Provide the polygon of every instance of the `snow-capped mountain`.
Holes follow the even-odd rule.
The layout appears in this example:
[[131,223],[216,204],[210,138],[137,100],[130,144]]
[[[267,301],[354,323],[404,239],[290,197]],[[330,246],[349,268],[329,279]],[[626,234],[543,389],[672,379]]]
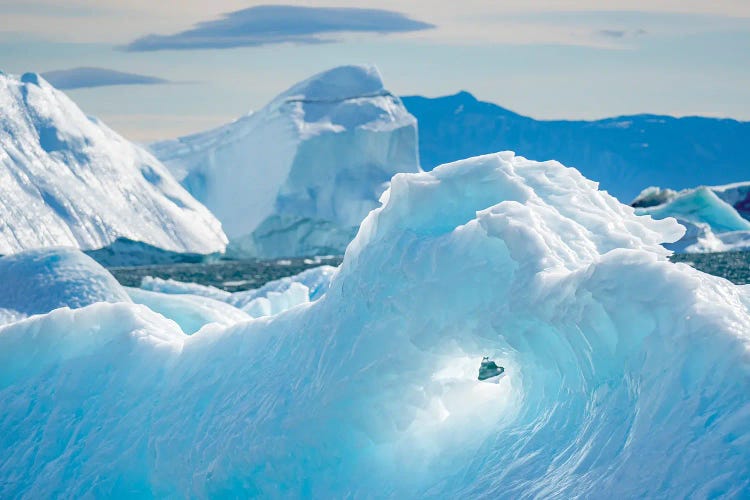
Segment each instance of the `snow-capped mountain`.
[[178,184],[164,166],[148,152],[128,141],[97,120],[86,116],[70,99],[36,74],[30,73],[17,77],[0,73],[0,177],[0,254],[9,254],[30,248],[60,245],[91,249],[106,247],[121,237],[177,252],[209,253],[224,250],[227,241],[218,220]]
[[290,88],[260,110],[213,130],[151,145],[152,152],[168,166],[178,180],[220,219],[231,241],[230,247],[242,253],[265,257],[282,257],[343,252],[364,216],[378,205],[378,200],[394,173],[419,171],[416,120],[405,109],[398,98],[385,89],[379,71],[373,66],[343,66],[318,74]]
[[746,180],[750,172],[746,152],[750,137],[750,122],[700,117],[677,118],[647,114],[609,118],[592,121],[538,120],[515,113],[492,103],[480,101],[467,92],[436,98],[414,96],[402,98],[404,105],[418,120],[421,164],[425,171],[446,162],[505,149],[509,149],[530,158],[556,160],[579,169],[585,176],[600,183],[601,187],[627,204],[646,186],[665,186],[674,189],[684,189],[702,185],[717,185]]
[[631,204],[638,214],[644,215],[648,214],[657,219],[673,217],[686,227],[687,231],[683,238],[667,247],[678,252],[719,252],[750,248],[750,183],[745,182],[719,186],[705,186],[679,191],[650,187],[644,190]]

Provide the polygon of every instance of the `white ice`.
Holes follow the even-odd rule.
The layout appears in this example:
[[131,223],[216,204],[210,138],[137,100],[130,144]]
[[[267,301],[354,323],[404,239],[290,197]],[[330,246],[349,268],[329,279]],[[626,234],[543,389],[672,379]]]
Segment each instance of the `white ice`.
[[143,278],[140,289],[164,294],[179,295],[183,294],[208,298],[224,302],[238,308],[253,317],[267,316],[274,315],[301,304],[317,300],[325,294],[336,272],[336,268],[326,265],[309,269],[293,276],[279,279],[269,282],[257,289],[232,293],[214,287],[192,283],[185,283],[169,279],[162,279],[149,276]]
[[691,253],[739,250],[750,247],[750,222],[746,218],[750,213],[750,183],[740,183],[723,186],[701,187],[678,192],[651,187],[643,191],[635,200],[633,204],[650,205],[637,208],[636,212],[643,215],[647,214],[657,219],[673,217],[688,230],[682,239],[672,244],[666,245],[669,249],[679,252]]
[[225,303],[211,298],[187,294],[174,295],[144,290],[137,288],[127,288],[126,290],[133,302],[145,305],[154,311],[177,322],[184,333],[193,334],[208,324],[216,324],[224,326],[229,326],[239,322],[250,320],[252,316],[237,308]]
[[151,145],[152,152],[167,165],[182,184],[220,219],[232,242],[230,249],[233,253],[271,258],[342,253],[365,215],[378,205],[378,199],[394,173],[419,171],[416,119],[402,106],[400,99],[385,89],[379,71],[371,66],[342,66],[316,75],[290,88],[260,110],[214,130]]
[[29,315],[46,313],[61,307],[77,308],[100,302],[131,302],[126,292],[109,272],[89,257],[73,248],[52,248],[29,250],[0,258],[0,311],[5,309],[5,313],[0,312],[0,323],[7,322]]
[[131,143],[94,118],[88,117],[65,95],[36,74],[28,73],[19,78],[0,73],[0,176],[0,254],[9,254],[26,249],[61,245],[89,249],[105,247],[122,237],[176,252],[210,253],[224,250],[227,240],[217,219],[177,183],[163,164],[145,150]]
[[[398,174],[383,197],[383,206],[368,214],[325,295],[277,315],[223,327],[211,324],[189,337],[174,323],[140,305],[98,303],[77,310],[61,309],[0,328],[0,496],[7,497],[322,497],[472,498],[477,497],[599,497],[624,498],[743,497],[750,489],[750,296],[747,289],[668,260],[662,243],[677,241],[685,231],[672,219],[641,218],[573,170],[554,162],[536,163],[505,152],[438,167],[430,173]],[[495,385],[475,380],[482,355],[492,356],[508,373]]]

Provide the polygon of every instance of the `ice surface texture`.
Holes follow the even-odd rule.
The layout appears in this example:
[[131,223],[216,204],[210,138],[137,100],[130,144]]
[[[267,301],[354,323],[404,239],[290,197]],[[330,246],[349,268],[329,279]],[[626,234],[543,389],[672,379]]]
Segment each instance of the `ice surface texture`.
[[25,74],[21,78],[0,74],[0,176],[0,254],[9,254],[28,248],[62,245],[90,249],[105,247],[120,237],[143,242],[163,249],[180,252],[210,253],[223,250],[227,240],[217,219],[178,184],[163,165],[149,153],[126,140],[95,119],[87,117],[73,102],[36,74]]
[[[479,496],[540,497],[703,497],[748,494],[750,475],[750,319],[748,290],[667,260],[663,242],[679,240],[684,230],[673,221],[639,217],[571,169],[554,162],[535,163],[504,152],[443,166],[429,173],[397,174],[383,198],[384,205],[366,217],[327,293],[317,301],[227,328],[211,325],[190,336],[144,307],[130,304],[97,304],[28,319],[0,328],[0,496],[50,497],[54,495],[216,497],[346,497],[350,496],[471,498]],[[475,373],[484,354],[507,369],[499,384],[478,383]]]
[[258,112],[243,116],[234,122],[210,131],[152,145],[151,149],[170,169],[181,183],[220,219],[232,242],[231,251],[241,254],[271,258],[343,253],[364,216],[378,205],[378,199],[394,173],[419,171],[416,120],[404,108],[399,99],[387,91],[376,68],[369,66],[343,66],[321,73],[287,90]]

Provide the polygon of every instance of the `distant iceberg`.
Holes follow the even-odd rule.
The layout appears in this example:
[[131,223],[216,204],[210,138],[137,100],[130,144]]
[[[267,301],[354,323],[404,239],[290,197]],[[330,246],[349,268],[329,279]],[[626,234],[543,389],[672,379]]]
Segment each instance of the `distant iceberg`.
[[175,181],[165,166],[145,150],[128,141],[94,118],[88,117],[64,94],[54,88],[37,74],[29,73],[19,77],[0,73],[0,211],[0,256],[36,247],[71,246],[83,249],[97,249],[109,246],[120,238],[141,242],[164,250],[205,254],[224,250],[227,240],[218,220]]
[[182,185],[209,208],[221,221],[231,241],[230,253],[267,258],[341,254],[354,236],[360,222],[369,211],[378,206],[378,200],[394,173],[419,171],[416,121],[402,105],[400,99],[385,89],[379,71],[373,66],[342,66],[321,73],[293,86],[256,113],[251,113],[217,129],[151,145],[152,152],[167,165]]
[[[399,498],[560,497],[664,498],[745,497],[750,489],[750,290],[668,260],[663,243],[680,240],[685,230],[672,219],[640,217],[576,172],[555,162],[535,163],[507,152],[441,166],[428,173],[397,174],[382,197],[383,205],[367,215],[324,296],[276,315],[226,326],[208,325],[189,337],[176,324],[143,306],[126,302],[57,310],[0,327],[0,497],[53,497],[61,492],[74,497],[395,497]],[[506,369],[496,385],[477,381],[477,368],[485,355]]]
[[679,191],[650,187],[644,190],[632,203],[638,214],[651,216],[658,219],[673,217],[687,229],[685,236],[675,243],[666,245],[669,249],[679,252],[690,253],[719,252],[750,249],[750,183],[737,183],[721,186],[701,187]]

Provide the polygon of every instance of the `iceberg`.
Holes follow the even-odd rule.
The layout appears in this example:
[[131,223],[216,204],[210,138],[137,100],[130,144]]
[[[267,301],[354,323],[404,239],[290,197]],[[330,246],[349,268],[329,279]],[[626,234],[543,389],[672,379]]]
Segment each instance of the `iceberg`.
[[226,303],[206,297],[187,294],[174,295],[144,290],[137,288],[127,288],[126,290],[129,296],[134,303],[145,305],[150,309],[176,322],[185,334],[192,335],[208,324],[215,324],[223,326],[228,326],[252,319],[250,315],[241,310]]
[[296,275],[269,282],[257,289],[231,293],[214,287],[192,283],[185,283],[170,279],[164,279],[148,276],[143,278],[140,288],[145,291],[156,292],[162,295],[186,295],[211,299],[215,301],[221,301],[241,310],[253,317],[268,316],[277,314],[298,305],[317,300],[326,293],[338,268],[327,265],[322,265],[302,272]]
[[228,302],[232,296],[232,293],[213,286],[182,282],[172,279],[166,279],[150,276],[146,276],[141,280],[140,288],[144,290],[157,292],[165,294],[186,294],[205,297],[221,301]]
[[90,250],[106,247],[121,238],[137,241],[169,251],[207,254],[224,250],[227,240],[218,220],[177,183],[164,165],[148,152],[126,140],[95,118],[88,117],[65,95],[36,74],[28,73],[20,77],[0,73],[0,184],[0,254],[6,255],[35,247],[69,246]]
[[229,252],[238,255],[268,258],[342,254],[364,216],[378,205],[378,199],[395,172],[419,172],[416,119],[402,106],[400,99],[385,89],[379,71],[373,66],[342,66],[321,73],[291,87],[260,110],[214,130],[151,145],[151,152],[167,165],[182,185],[220,219],[231,241]]
[[[504,152],[440,166],[430,172],[395,175],[377,208],[364,219],[325,295],[273,316],[226,326],[210,325],[191,335],[143,306],[124,302],[58,310],[0,327],[0,496],[50,497],[63,492],[69,496],[248,497],[571,497],[742,497],[750,490],[750,296],[748,289],[670,261],[663,243],[678,241],[685,231],[673,220],[638,216],[578,173],[555,162],[538,163]],[[477,367],[486,355],[507,371],[494,385],[477,380]]]
[[[209,323],[227,326],[253,318],[240,309],[222,301],[200,295],[187,293],[177,295],[121,286],[107,270],[88,256],[74,248],[51,247],[24,251],[0,258],[0,281],[4,285],[0,293],[0,325],[12,323],[32,315],[45,314],[60,308],[76,309],[101,302],[142,304],[157,313],[176,322],[185,334],[193,334]],[[282,304],[276,304],[266,315],[279,312],[284,309]]]
[[91,258],[72,248],[46,248],[23,251],[16,254],[0,258],[0,311],[5,310],[6,317],[4,321],[0,313],[0,323],[7,322],[30,315],[47,313],[60,307],[78,308],[100,302],[131,302],[126,292],[109,272]]
[[687,228],[685,236],[675,243],[666,245],[670,250],[687,253],[720,252],[750,248],[750,222],[744,217],[748,214],[750,183],[742,183],[723,186],[708,187],[703,186],[678,192],[668,189],[653,187],[645,189],[632,203],[638,214],[651,216],[657,219],[672,217]]

